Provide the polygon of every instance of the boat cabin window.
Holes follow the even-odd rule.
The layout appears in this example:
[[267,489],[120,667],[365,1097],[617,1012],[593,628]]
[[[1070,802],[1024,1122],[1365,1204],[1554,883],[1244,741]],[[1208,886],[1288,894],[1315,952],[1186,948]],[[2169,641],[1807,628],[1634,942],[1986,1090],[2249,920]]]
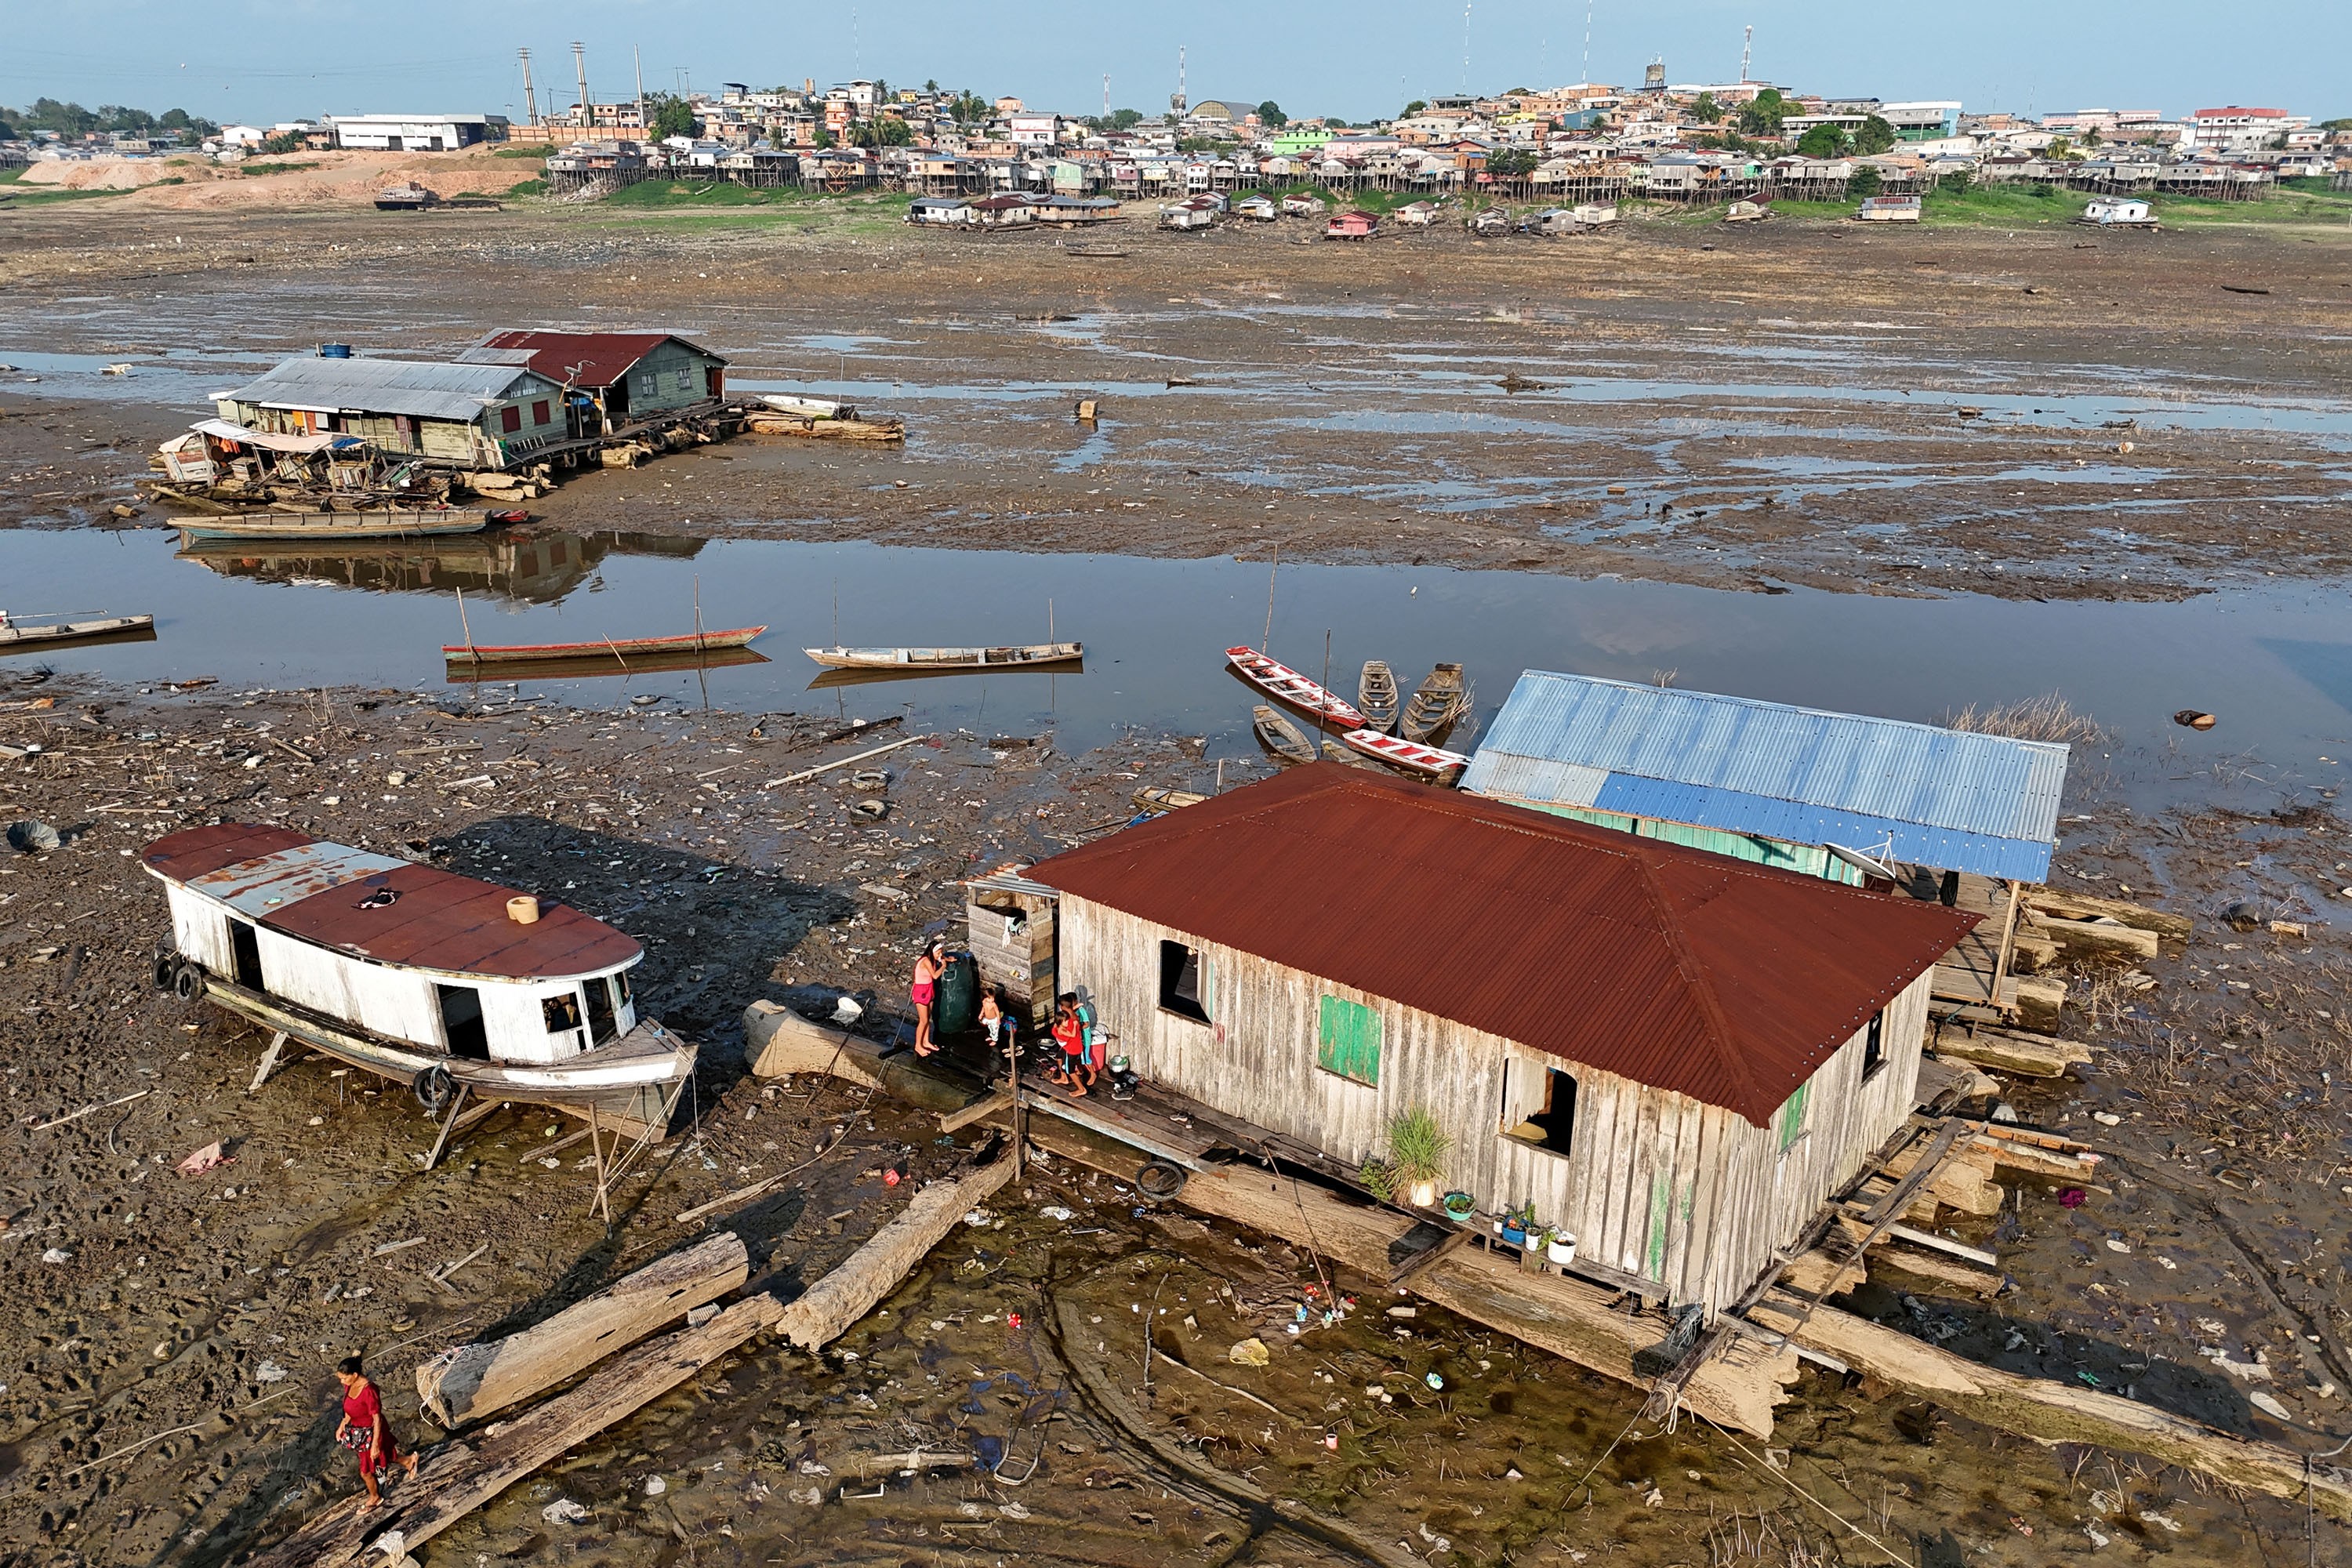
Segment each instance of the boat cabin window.
[[254,990],[265,990],[256,930],[250,922],[231,919],[228,922],[235,972],[233,980],[240,986]]
[[1159,1007],[1201,1023],[1211,1022],[1208,1003],[1211,994],[1207,960],[1199,952],[1184,943],[1162,940],[1160,944]]
[[584,984],[592,1045],[603,1045],[613,1039],[617,1032],[617,1017],[612,992],[604,977],[593,977]]
[[448,1051],[454,1057],[474,1059],[487,1059],[488,1056],[486,1029],[478,991],[469,986],[435,985]]
[[1862,1068],[1863,1079],[1866,1082],[1885,1066],[1886,1060],[1884,1046],[1885,1016],[1883,1008],[1870,1021],[1865,1037]]
[[542,998],[542,1010],[548,1034],[555,1034],[579,1028],[583,1023],[578,992],[574,991]]
[[632,1002],[633,993],[627,971],[621,971],[609,977],[613,987],[616,1007],[626,1007]]
[[1507,1135],[1538,1148],[1564,1155],[1572,1152],[1578,1090],[1577,1079],[1569,1072],[1557,1069],[1542,1069],[1542,1103],[1516,1125],[1509,1128]]

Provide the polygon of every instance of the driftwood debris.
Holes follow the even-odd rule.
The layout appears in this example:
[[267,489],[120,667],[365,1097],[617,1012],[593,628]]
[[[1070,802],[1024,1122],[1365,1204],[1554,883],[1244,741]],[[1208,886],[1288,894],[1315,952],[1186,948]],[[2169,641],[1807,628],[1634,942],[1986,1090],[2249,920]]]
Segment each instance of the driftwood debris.
[[2080,1043],[1979,1025],[1972,1032],[1955,1027],[1941,1028],[1928,1040],[1928,1047],[1939,1057],[1955,1058],[1979,1067],[2016,1076],[2059,1079],[2071,1068],[2089,1064],[2090,1047]]
[[[489,1429],[476,1444],[456,1444],[427,1458],[414,1482],[395,1486],[381,1508],[362,1513],[357,1495],[334,1505],[277,1546],[249,1561],[249,1568],[343,1568],[360,1562],[373,1545],[397,1530],[404,1551],[412,1550],[562,1453],[629,1415],[763,1331],[775,1331],[814,1349],[864,1314],[970,1209],[1011,1179],[1012,1161],[999,1158],[954,1180],[936,1183],[917,1194],[908,1209],[803,1297],[788,1305],[765,1293],[747,1297],[703,1322],[653,1339],[612,1357],[568,1391]],[[931,1237],[919,1250],[913,1243],[919,1235]]]
[[[1958,1414],[2043,1443],[2074,1442],[2122,1449],[2194,1469],[2225,1482],[2294,1500],[2305,1497],[2306,1484],[2316,1505],[2338,1520],[2352,1521],[2352,1474],[2326,1464],[2306,1465],[2301,1457],[2277,1446],[2232,1436],[2136,1401],[2069,1384],[2013,1373],[1973,1362],[1849,1313],[1821,1310],[1791,1331],[1795,1343],[1946,1405]],[[1759,1326],[1774,1330],[1793,1315],[1794,1303],[1784,1295],[1770,1297],[1748,1315]]]
[[2035,928],[2069,953],[2123,958],[2137,961],[2153,960],[2158,956],[2160,942],[2159,933],[2111,920],[2075,920],[2044,916]]
[[418,1365],[415,1373],[421,1404],[444,1427],[452,1428],[535,1396],[683,1317],[688,1311],[742,1287],[749,1276],[748,1252],[740,1237],[726,1233],[662,1258],[537,1324],[502,1339],[456,1346]]
[[2148,931],[2174,940],[2185,940],[2192,933],[2192,922],[2189,917],[2154,910],[2128,901],[2043,888],[2027,889],[2021,897],[2026,908],[2064,920],[2085,921],[2104,916],[2130,927]]

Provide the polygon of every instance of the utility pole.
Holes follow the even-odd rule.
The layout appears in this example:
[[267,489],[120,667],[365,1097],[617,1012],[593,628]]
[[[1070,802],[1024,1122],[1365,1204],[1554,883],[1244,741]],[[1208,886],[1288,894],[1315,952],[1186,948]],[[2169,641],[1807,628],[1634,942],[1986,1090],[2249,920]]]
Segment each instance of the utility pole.
[[574,57],[579,95],[579,120],[583,128],[593,124],[593,111],[588,93],[584,64],[584,43],[574,40],[570,46]]
[[1590,60],[1590,47],[1592,29],[1594,0],[1588,0],[1587,22],[1584,34],[1582,61],[1580,68],[1580,86],[1589,87],[1591,83]]
[[646,128],[646,119],[645,111],[645,96],[643,85],[641,50],[639,47],[633,45],[633,65],[635,77],[637,124],[641,132]]
[[526,107],[529,124],[535,127],[539,124],[530,65],[530,50],[527,47],[519,49],[526,97]]
[[1740,81],[1744,86],[1749,79],[1753,26],[1751,23],[1746,26],[1744,35],[1740,75]]
[[1471,59],[1471,17],[1472,6],[1471,0],[1465,0],[1465,50],[1461,90],[1464,96],[1468,96],[1467,79],[1469,74]]

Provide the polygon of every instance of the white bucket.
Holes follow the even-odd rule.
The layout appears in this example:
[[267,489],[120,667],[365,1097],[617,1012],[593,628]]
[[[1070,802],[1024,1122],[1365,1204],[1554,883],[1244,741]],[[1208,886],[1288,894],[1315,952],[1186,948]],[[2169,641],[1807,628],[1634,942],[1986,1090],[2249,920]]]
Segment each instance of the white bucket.
[[1556,1265],[1566,1266],[1573,1263],[1576,1254],[1577,1242],[1573,1236],[1557,1236],[1549,1242],[1547,1248],[1547,1259]]

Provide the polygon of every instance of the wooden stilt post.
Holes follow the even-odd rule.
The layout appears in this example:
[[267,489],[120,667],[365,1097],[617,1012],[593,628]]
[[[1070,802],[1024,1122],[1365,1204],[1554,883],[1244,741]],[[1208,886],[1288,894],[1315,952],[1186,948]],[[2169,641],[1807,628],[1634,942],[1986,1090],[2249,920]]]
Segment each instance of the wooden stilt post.
[[612,1223],[609,1204],[609,1181],[605,1155],[601,1141],[601,1129],[595,1104],[592,1101],[589,1106],[590,1125],[589,1139],[597,1171],[597,1183],[593,1209],[601,1212],[609,1228]]
[[451,1136],[468,1092],[468,1085],[460,1083],[431,1151],[425,1160],[424,1170],[429,1172],[435,1169],[441,1155]]
[[261,1058],[247,1090],[248,1094],[257,1092],[279,1063],[281,1052],[288,1040],[287,1033],[278,1030]]

